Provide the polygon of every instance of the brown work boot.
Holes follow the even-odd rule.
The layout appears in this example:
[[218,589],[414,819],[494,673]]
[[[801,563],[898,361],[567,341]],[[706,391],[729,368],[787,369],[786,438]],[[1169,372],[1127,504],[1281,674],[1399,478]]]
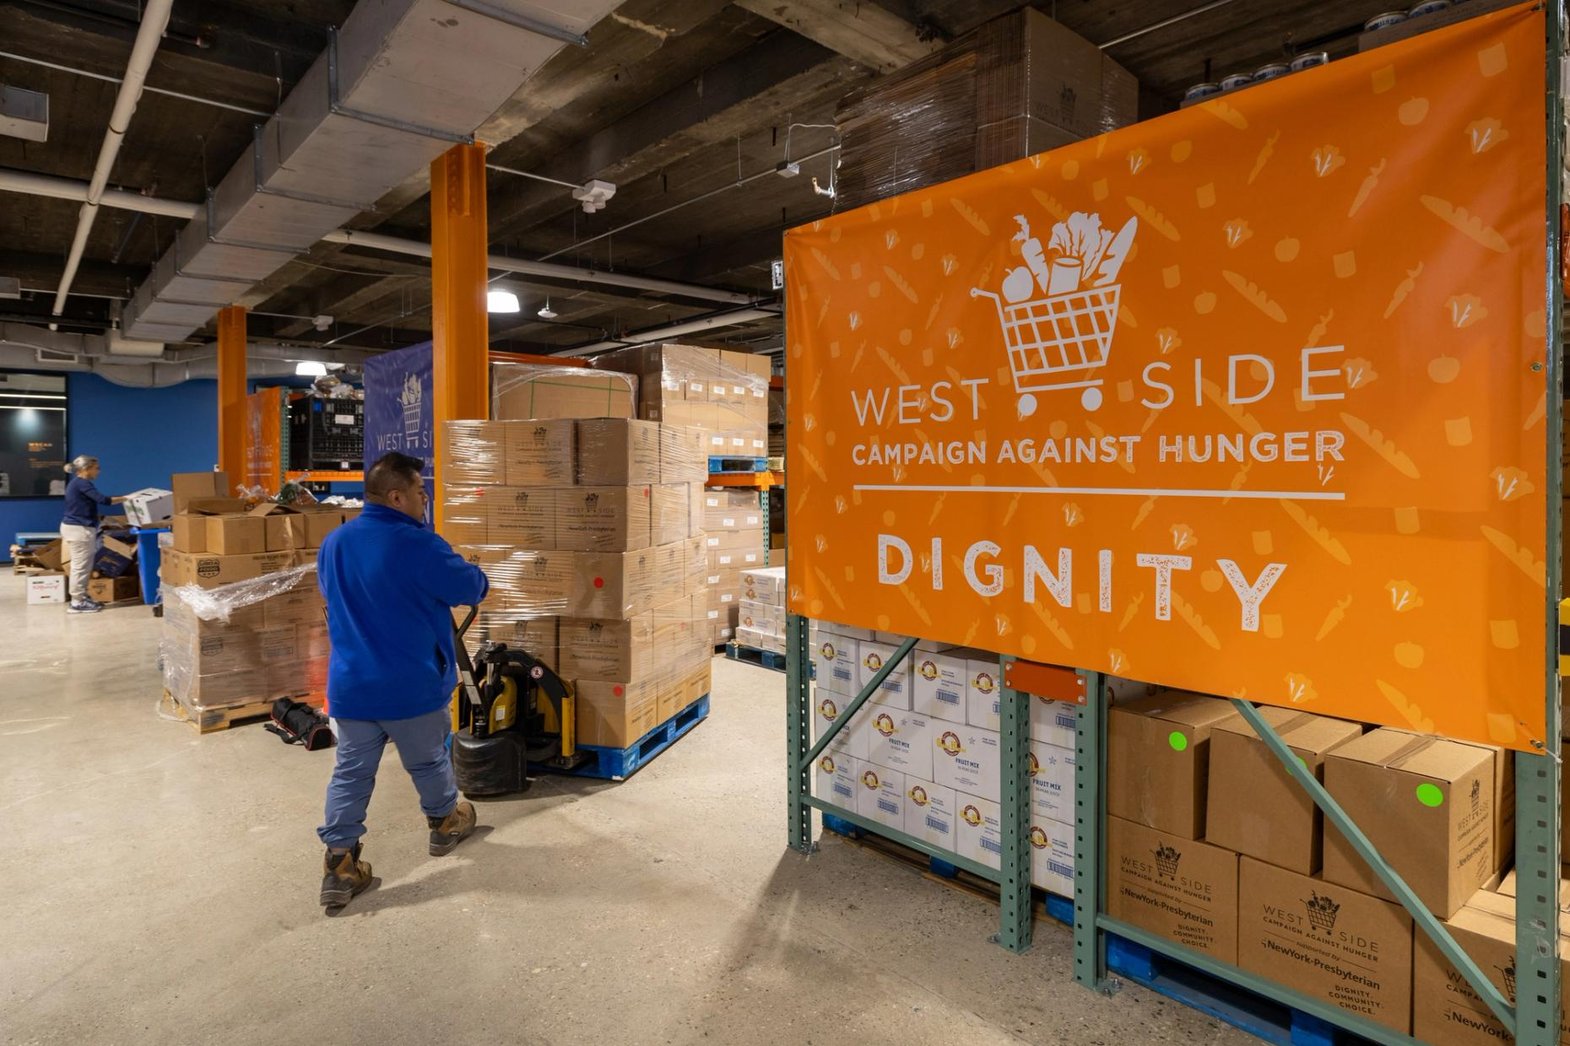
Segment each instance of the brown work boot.
[[430,834],[429,854],[433,856],[441,856],[450,853],[460,842],[474,831],[477,823],[477,814],[471,802],[460,800],[451,812],[443,818],[427,817]]
[[370,886],[372,882],[372,871],[370,863],[359,860],[362,845],[357,842],[351,851],[336,853],[329,849],[324,860],[324,874],[320,894],[320,904],[326,908],[343,907],[354,897]]

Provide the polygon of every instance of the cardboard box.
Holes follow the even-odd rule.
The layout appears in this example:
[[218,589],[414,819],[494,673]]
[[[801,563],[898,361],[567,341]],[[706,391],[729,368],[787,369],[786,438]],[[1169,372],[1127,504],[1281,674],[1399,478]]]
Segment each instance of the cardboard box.
[[907,773],[905,782],[904,833],[950,852],[957,852],[957,823],[956,791]]
[[814,766],[814,795],[843,809],[852,812],[856,812],[861,762],[850,756],[823,752]]
[[999,733],[934,719],[929,722],[933,740],[934,760],[932,779],[937,783],[964,793],[997,802],[1000,796],[1002,770]]
[[250,555],[268,551],[266,526],[263,518],[244,514],[207,516],[206,551],[216,555]]
[[[1311,875],[1321,870],[1323,814],[1244,719],[1239,717],[1216,723],[1211,732],[1206,827],[1206,841],[1302,874]],[[1271,724],[1306,769],[1322,782],[1325,754],[1362,736],[1362,725],[1277,707],[1263,706],[1257,710]]]
[[1037,820],[1033,818],[1029,831],[1032,856],[1032,884],[1038,887],[1067,897],[1073,897],[1075,858],[1073,831],[1068,825],[1054,820]]
[[862,763],[858,780],[856,812],[861,816],[898,830],[903,830],[904,822],[905,775],[897,771],[869,763]]
[[[480,488],[474,499],[479,511],[465,509],[459,519],[467,521],[478,515],[483,518],[487,543],[527,549],[553,550],[558,548],[558,528],[561,518],[559,510],[561,501],[571,499],[575,491],[506,485]],[[452,526],[452,522],[444,522],[444,527]]]
[[[439,488],[438,496],[441,504],[439,533],[452,545],[485,545],[489,543],[489,501],[486,494],[494,488],[487,486],[465,486],[445,484]],[[554,504],[545,527],[550,544],[554,545]]]
[[358,515],[358,510],[345,511],[326,506],[301,510],[301,516],[304,522],[304,549],[318,549],[329,535],[346,521]]
[[632,418],[636,416],[638,382],[635,377],[607,373],[589,368],[571,369],[499,362],[492,367],[492,414],[496,419],[513,420],[592,418]]
[[67,602],[67,589],[65,576],[57,575],[35,575],[26,578],[26,601],[28,605],[62,604]]
[[[911,702],[912,668],[911,655],[907,655],[884,680],[872,700],[886,706],[908,710]],[[897,647],[871,642],[861,642],[860,647],[861,662],[860,667],[859,686],[864,687],[868,685],[887,661],[894,657]]]
[[921,714],[953,722],[965,721],[967,708],[966,660],[963,655],[950,652],[913,652],[912,697],[912,711]]
[[250,515],[260,520],[263,528],[265,551],[282,551],[306,548],[308,524],[305,518],[299,511],[287,506],[271,504],[262,504],[251,510]]
[[653,422],[607,418],[577,421],[577,465],[575,482],[581,485],[630,486],[654,484],[660,482],[660,427]]
[[[837,735],[827,751],[838,752],[862,761],[866,760],[870,743],[873,708],[864,706],[857,714]],[[843,709],[848,706],[850,699],[838,693],[819,687],[815,689],[813,696],[813,710],[814,726],[812,735],[814,743],[821,738],[829,726],[838,719]]]
[[660,483],[703,483],[708,477],[707,450],[703,431],[685,426],[662,424],[659,428],[660,454]]
[[1237,911],[1237,966],[1406,1034],[1412,1030],[1413,921],[1403,908],[1352,890],[1244,857],[1241,866]]
[[744,628],[752,629],[773,636],[784,636],[786,621],[786,612],[783,607],[750,601],[743,591],[743,598],[739,600],[739,625]]
[[557,492],[556,507],[555,545],[558,549],[589,552],[641,550],[649,547],[651,534],[650,502],[652,489],[647,486],[582,486]]
[[651,543],[657,545],[686,540],[691,530],[691,513],[692,489],[689,484],[661,484],[650,487],[650,521]]
[[1001,868],[1002,831],[1001,826],[1001,808],[999,802],[956,790],[955,802],[959,812],[956,828],[956,854],[994,869]]
[[1108,811],[1111,815],[1191,839],[1204,838],[1210,733],[1214,725],[1236,715],[1229,701],[1178,691],[1169,691],[1110,708],[1108,729]]
[[576,470],[577,422],[569,420],[502,421],[501,448],[506,486],[515,487],[566,486],[575,482]]
[[818,688],[849,697],[857,695],[860,691],[860,641],[820,631],[811,649]]
[[784,567],[767,567],[762,569],[743,571],[741,578],[743,598],[759,603],[784,608],[786,596],[786,582]]
[[876,635],[873,630],[827,621],[815,621],[811,623],[815,634],[824,633],[840,636],[860,642],[865,641],[875,641]]
[[139,526],[150,526],[172,516],[174,512],[174,496],[172,492],[158,488],[144,488],[124,496],[123,507],[126,517],[133,524]]
[[1074,821],[1074,805],[1076,760],[1074,752],[1032,740],[1029,747],[1029,773],[1031,781],[1032,821],[1055,821],[1068,824]]
[[487,610],[483,612],[476,624],[482,636],[476,636],[472,645],[477,646],[481,638],[519,650],[525,651],[559,672],[558,637],[559,618],[553,617],[525,617]]
[[192,554],[171,549],[163,551],[161,567],[162,580],[166,586],[193,585],[208,588],[258,577],[294,566],[297,561],[294,552],[267,552],[251,555],[222,556],[208,553]]
[[630,682],[652,675],[658,668],[653,615],[644,612],[630,619],[601,619],[561,618],[558,627],[558,672],[566,678]]
[[135,541],[125,540],[105,534],[100,537],[100,545],[93,561],[92,572],[101,577],[120,577],[134,570],[138,551]]
[[[1324,765],[1324,786],[1430,910],[1443,919],[1456,913],[1495,873],[1496,781],[1492,749],[1383,727],[1329,752]],[[1336,829],[1327,825],[1324,832],[1323,879],[1387,900],[1394,900]]]
[[171,522],[172,548],[187,552],[207,552],[206,536],[207,530],[206,516],[189,513],[175,514]]
[[294,589],[268,598],[260,604],[264,617],[263,627],[276,628],[288,625],[325,625],[325,603],[312,577],[303,584],[297,585]]
[[[761,529],[750,530],[728,530],[706,531],[703,538],[706,548],[713,552],[726,552],[737,553],[749,548],[760,548],[763,540]],[[734,565],[740,567],[742,562],[738,559]]]
[[135,574],[111,578],[97,578],[89,581],[87,594],[90,599],[107,604],[137,598],[140,594],[139,580]]
[[1030,738],[1071,751],[1077,745],[1075,740],[1078,710],[1078,706],[1070,702],[1055,700],[1032,694],[1029,702],[1030,712]]
[[231,498],[234,492],[227,473],[219,471],[180,473],[171,475],[170,492],[172,500],[171,514],[189,511],[193,499],[220,498]]
[[1000,730],[1000,687],[999,662],[996,655],[971,653],[966,656],[966,696],[967,708],[966,721],[971,725],[991,730]]
[[636,683],[605,682],[582,680],[576,684],[577,740],[582,744],[618,748],[629,747],[660,724],[658,690],[654,682],[646,680]]
[[1226,962],[1235,963],[1238,957],[1239,856],[1233,852],[1192,840],[1184,835],[1157,830],[1119,817],[1106,819],[1106,909],[1110,916]]
[[[506,483],[506,422],[466,419],[446,421],[437,426],[437,445],[443,483],[461,487],[485,486]],[[562,482],[570,483],[570,474]],[[569,432],[572,423],[567,421]]]
[[[1420,1041],[1455,1046],[1493,1046],[1513,1040],[1465,978],[1464,979],[1421,930],[1414,932],[1412,1007],[1413,1013],[1412,1035]],[[1516,1001],[1516,937],[1514,897],[1476,897],[1445,923],[1453,938],[1511,1003]],[[1560,919],[1562,1017],[1557,1042],[1570,1043],[1570,949],[1566,920]]]
[[703,500],[703,518],[705,529],[710,531],[727,530],[762,530],[762,517],[758,494],[755,490],[739,490],[717,489],[704,491]]
[[600,618],[627,618],[652,609],[667,594],[677,590],[680,583],[680,544],[623,553],[578,553],[571,557],[573,564],[564,616]]
[[926,780],[934,778],[933,720],[912,712],[874,706],[869,702],[859,714],[872,716],[866,758],[872,763]]

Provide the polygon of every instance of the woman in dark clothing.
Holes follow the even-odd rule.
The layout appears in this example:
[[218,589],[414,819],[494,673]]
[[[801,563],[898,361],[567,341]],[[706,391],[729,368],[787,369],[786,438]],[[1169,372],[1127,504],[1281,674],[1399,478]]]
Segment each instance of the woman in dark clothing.
[[66,487],[63,518],[60,530],[62,541],[70,557],[69,596],[68,613],[92,613],[102,609],[103,605],[88,596],[88,584],[99,543],[99,507],[123,502],[124,498],[105,496],[93,485],[101,470],[97,457],[79,455],[64,469],[73,476]]

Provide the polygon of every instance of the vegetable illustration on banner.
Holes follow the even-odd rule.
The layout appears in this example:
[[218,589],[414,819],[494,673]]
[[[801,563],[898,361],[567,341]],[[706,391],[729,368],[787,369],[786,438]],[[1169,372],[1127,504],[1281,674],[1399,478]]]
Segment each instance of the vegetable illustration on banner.
[[786,233],[790,609],[812,617],[1207,692],[1530,750],[1542,747],[1547,615],[1547,389],[1543,13],[1524,4],[1279,79],[1086,141],[818,221]]

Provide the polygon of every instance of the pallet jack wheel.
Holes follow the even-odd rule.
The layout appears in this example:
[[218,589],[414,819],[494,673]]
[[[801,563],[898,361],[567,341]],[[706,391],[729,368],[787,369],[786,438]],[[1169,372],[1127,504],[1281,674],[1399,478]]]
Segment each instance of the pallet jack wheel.
[[461,791],[469,797],[491,797],[523,792],[528,789],[530,783],[527,773],[528,756],[525,737],[517,731],[505,730],[490,736],[477,738],[467,733],[453,734],[452,756],[457,783]]

